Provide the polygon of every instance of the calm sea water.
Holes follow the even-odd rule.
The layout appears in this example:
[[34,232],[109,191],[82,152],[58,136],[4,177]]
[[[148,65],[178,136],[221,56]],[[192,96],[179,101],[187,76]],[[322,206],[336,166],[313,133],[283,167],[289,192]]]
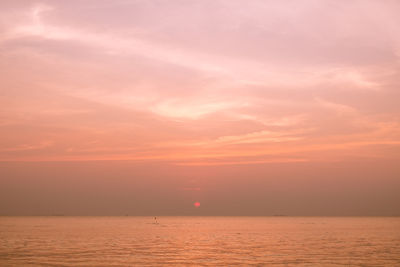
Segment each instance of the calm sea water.
[[157,217],[158,225],[152,217],[0,217],[0,266],[48,265],[53,266],[120,266],[145,265],[149,266],[166,265],[224,266],[239,265],[312,266],[400,266],[400,218],[388,218],[370,217],[366,218],[314,217]]

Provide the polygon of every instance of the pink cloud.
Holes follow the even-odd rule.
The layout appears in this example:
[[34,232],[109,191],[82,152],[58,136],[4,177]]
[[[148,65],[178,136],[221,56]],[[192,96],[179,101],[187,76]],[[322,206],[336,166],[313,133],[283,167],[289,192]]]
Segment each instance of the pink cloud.
[[[375,145],[390,151],[398,149],[399,127],[398,89],[400,33],[397,28],[399,4],[394,1],[381,2],[375,1],[340,3],[336,1],[276,2],[254,1],[245,4],[241,1],[205,1],[201,3],[153,2],[74,3],[42,1],[22,5],[11,2],[2,3],[5,11],[1,15],[1,94],[0,125],[1,129],[0,160],[64,160],[127,159],[141,161],[159,160],[179,164],[249,164],[279,161],[316,160],[319,155],[333,161],[339,157],[338,151],[352,150],[351,157],[375,156]],[[275,160],[265,156],[277,156]],[[391,158],[397,155],[388,152]]]

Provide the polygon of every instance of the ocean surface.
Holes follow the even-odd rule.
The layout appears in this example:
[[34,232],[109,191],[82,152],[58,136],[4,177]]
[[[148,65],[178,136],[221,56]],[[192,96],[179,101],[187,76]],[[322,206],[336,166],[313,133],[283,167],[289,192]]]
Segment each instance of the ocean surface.
[[157,217],[157,224],[152,217],[62,217],[0,217],[0,266],[155,266],[164,265],[223,266],[241,265],[276,266],[400,266],[400,217],[218,217]]

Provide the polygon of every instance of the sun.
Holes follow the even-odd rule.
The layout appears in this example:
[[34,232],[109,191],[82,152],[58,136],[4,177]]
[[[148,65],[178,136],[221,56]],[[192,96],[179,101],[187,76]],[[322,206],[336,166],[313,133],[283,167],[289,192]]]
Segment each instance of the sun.
[[194,205],[196,208],[200,207],[200,202],[195,202]]

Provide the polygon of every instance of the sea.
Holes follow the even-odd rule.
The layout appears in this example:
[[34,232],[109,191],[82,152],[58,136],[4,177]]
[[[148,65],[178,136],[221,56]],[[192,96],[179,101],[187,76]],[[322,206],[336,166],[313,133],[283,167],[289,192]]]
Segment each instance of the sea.
[[179,266],[400,266],[400,217],[292,217],[282,216],[260,217],[138,217],[133,216],[109,217],[71,217],[67,216],[31,217],[4,217],[0,218],[0,266]]

